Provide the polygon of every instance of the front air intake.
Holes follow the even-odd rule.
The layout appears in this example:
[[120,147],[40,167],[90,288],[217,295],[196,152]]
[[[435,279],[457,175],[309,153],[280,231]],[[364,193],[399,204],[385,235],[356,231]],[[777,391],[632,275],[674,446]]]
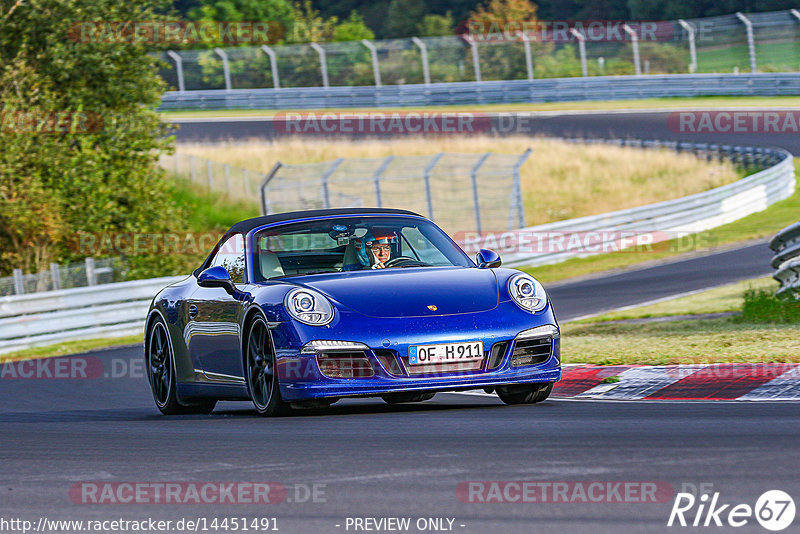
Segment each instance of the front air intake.
[[547,337],[536,339],[521,340],[516,342],[511,360],[511,366],[522,366],[539,364],[547,361],[550,357],[552,350],[552,338]]
[[322,374],[329,378],[364,378],[373,376],[374,372],[365,353],[363,352],[319,352],[316,357],[319,368]]

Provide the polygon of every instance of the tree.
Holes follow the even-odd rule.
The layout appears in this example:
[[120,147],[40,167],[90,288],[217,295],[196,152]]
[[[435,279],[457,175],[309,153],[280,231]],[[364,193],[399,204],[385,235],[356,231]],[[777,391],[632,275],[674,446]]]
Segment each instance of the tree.
[[386,28],[390,37],[409,37],[413,36],[418,24],[423,18],[428,11],[424,0],[392,0],[389,7],[386,24]]
[[87,21],[158,20],[157,12],[167,13],[168,4],[158,1],[145,8],[124,0],[39,0],[35,3],[3,2],[0,7],[0,109],[2,116],[0,163],[0,270],[5,274],[18,265],[29,270],[43,270],[50,262],[75,259],[92,253],[69,248],[70,239],[80,232],[162,232],[179,217],[170,199],[167,182],[157,164],[158,155],[169,148],[172,140],[154,110],[159,103],[164,84],[157,75],[157,60],[147,54],[153,43],[121,42],[110,33],[70,32],[76,23]]
[[433,14],[425,15],[422,20],[417,26],[416,30],[416,34],[421,37],[445,36],[454,34],[454,21],[451,12],[448,11],[445,16]]

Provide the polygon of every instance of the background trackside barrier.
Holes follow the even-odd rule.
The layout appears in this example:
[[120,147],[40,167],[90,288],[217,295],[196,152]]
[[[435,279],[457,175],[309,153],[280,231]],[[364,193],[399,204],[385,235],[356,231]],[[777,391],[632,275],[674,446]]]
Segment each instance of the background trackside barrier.
[[772,267],[776,270],[773,277],[781,284],[776,294],[791,294],[797,297],[800,293],[800,221],[785,228],[775,235],[770,242],[770,248],[776,253],[771,262]]

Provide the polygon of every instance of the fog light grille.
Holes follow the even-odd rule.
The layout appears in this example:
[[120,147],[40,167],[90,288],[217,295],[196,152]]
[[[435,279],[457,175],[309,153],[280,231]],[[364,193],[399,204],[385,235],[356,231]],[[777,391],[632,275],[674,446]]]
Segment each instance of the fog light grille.
[[552,351],[552,338],[546,337],[544,338],[516,341],[511,361],[511,366],[520,366],[540,364],[546,362],[549,358]]
[[500,341],[493,345],[489,354],[489,359],[487,369],[494,369],[500,366],[507,351],[509,345],[509,341]]
[[374,376],[374,372],[365,353],[363,352],[338,352],[326,353],[322,352],[317,354],[317,361],[319,368],[323,375],[330,378],[361,378]]
[[396,353],[393,350],[381,349],[374,350],[375,355],[389,374],[395,376],[401,376],[404,374],[400,365],[397,359]]

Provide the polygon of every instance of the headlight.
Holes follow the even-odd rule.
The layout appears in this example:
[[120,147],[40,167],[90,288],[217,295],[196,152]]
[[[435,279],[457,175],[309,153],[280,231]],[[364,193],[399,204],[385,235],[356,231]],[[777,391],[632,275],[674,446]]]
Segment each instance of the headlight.
[[520,273],[511,277],[508,282],[508,292],[514,302],[524,309],[534,313],[540,311],[546,307],[547,301],[547,296],[543,287],[539,282],[529,275]]
[[327,324],[333,319],[334,311],[332,306],[328,299],[321,294],[312,290],[296,288],[290,291],[285,298],[285,306],[287,311],[291,317],[305,324],[316,326],[321,326]]

